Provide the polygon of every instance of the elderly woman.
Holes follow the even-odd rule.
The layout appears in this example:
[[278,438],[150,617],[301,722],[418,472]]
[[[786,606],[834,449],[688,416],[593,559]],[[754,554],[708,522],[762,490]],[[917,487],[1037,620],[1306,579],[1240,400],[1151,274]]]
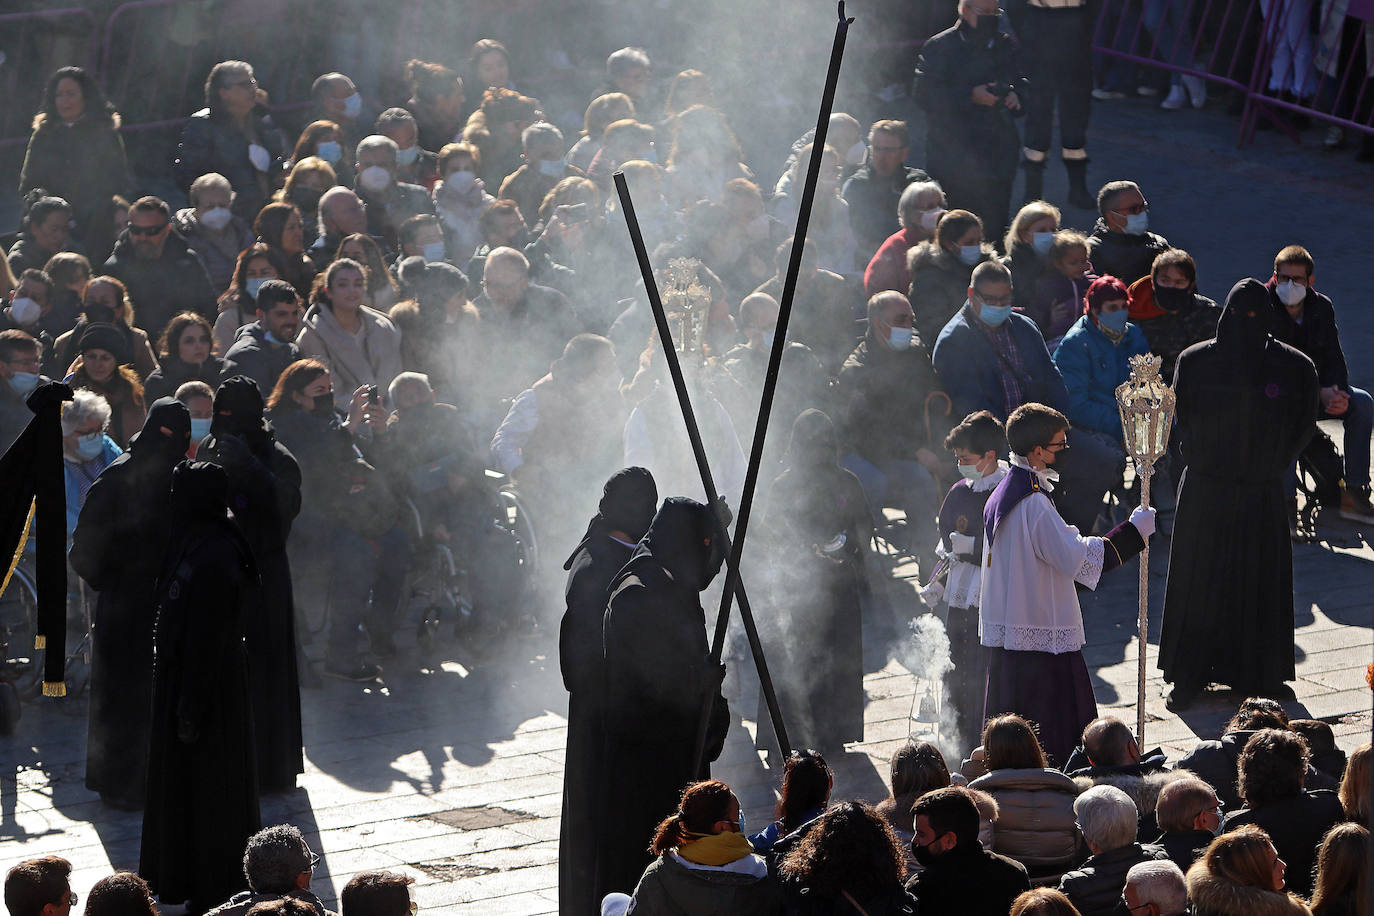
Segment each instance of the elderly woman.
[[1023,310],[1031,303],[1039,279],[1049,270],[1048,259],[1049,249],[1060,226],[1061,214],[1058,208],[1043,200],[1035,200],[1024,205],[1013,219],[1004,239],[1005,256],[1000,260],[1011,271],[1013,280],[1013,307]]
[[1264,830],[1252,824],[1228,832],[1214,840],[1200,859],[1189,870],[1186,877],[1188,894],[1194,916],[1310,916],[1311,912],[1300,897],[1286,889],[1287,865]]
[[172,173],[179,186],[188,191],[195,178],[210,172],[217,172],[227,178],[235,193],[232,211],[246,221],[253,218],[269,198],[273,187],[273,170],[279,170],[289,151],[285,138],[265,109],[266,95],[258,86],[250,65],[242,61],[229,60],[218,63],[211,69],[205,85],[206,107],[192,114],[184,127]]
[[1114,913],[1125,887],[1127,872],[1139,862],[1168,860],[1168,854],[1162,847],[1136,843],[1138,813],[1135,803],[1123,790],[1111,785],[1098,785],[1086,790],[1074,800],[1073,807],[1079,829],[1092,855],[1079,868],[1063,874],[1059,886],[1083,916],[1107,916]]
[[201,381],[216,390],[227,376],[228,368],[223,358],[212,355],[213,341],[212,328],[207,320],[196,313],[184,312],[173,317],[158,343],[159,367],[145,379],[145,400],[150,403],[161,397],[173,397],[182,384],[192,381]]
[[305,253],[305,232],[304,221],[299,210],[292,203],[274,202],[266,205],[257,213],[253,227],[258,240],[267,244],[279,255],[285,267],[285,273],[279,278],[289,281],[302,297],[307,296],[316,274],[315,265]]
[[386,391],[392,380],[402,369],[400,356],[401,334],[384,314],[366,306],[367,276],[365,269],[355,260],[345,258],[332,262],[316,282],[297,342],[303,356],[316,358],[328,364],[339,383],[334,395],[336,408],[347,410],[354,392],[358,387],[375,386],[379,393]]
[[42,188],[30,191],[22,201],[21,234],[9,250],[7,260],[12,273],[17,279],[26,269],[42,269],[51,257],[62,251],[80,251],[70,237],[70,226],[73,216],[71,205],[62,198],[51,196]]
[[227,178],[217,173],[208,173],[195,179],[189,188],[189,207],[178,210],[173,219],[173,226],[187,241],[200,257],[216,295],[221,294],[228,286],[239,253],[253,242],[254,235],[245,220],[231,211],[234,194]]
[[67,535],[69,539],[75,529],[78,516],[91,486],[100,474],[123,451],[107,433],[112,410],[105,398],[91,390],[79,389],[74,392],[73,400],[63,403],[61,420],[66,500]]
[[907,264],[907,253],[909,249],[932,238],[941,216],[946,212],[947,200],[938,183],[931,181],[918,181],[906,186],[899,198],[898,218],[902,228],[884,241],[868,264],[864,276],[865,296],[870,298],[877,293],[887,290],[906,291],[910,286],[911,279]]
[[118,330],[123,339],[126,353],[131,354],[132,364],[139,377],[144,378],[156,368],[157,362],[147,334],[140,328],[136,327],[134,309],[124,286],[117,278],[109,276],[96,276],[85,286],[82,304],[82,316],[71,330],[58,337],[54,346],[54,360],[60,368],[69,372],[80,353],[79,346],[82,335],[89,325],[99,323],[111,325]]
[[982,241],[984,229],[981,219],[969,210],[955,209],[940,215],[934,236],[910,249],[907,256],[907,265],[911,281],[907,293],[915,314],[915,323],[921,340],[932,350],[945,325],[962,307],[967,300],[973,268],[994,256],[993,248]]
[[133,369],[124,364],[128,358],[124,337],[114,325],[96,323],[89,325],[82,332],[79,345],[80,357],[67,381],[75,389],[87,389],[103,396],[111,408],[113,425],[112,437],[121,448],[127,448],[132,436],[142,428],[146,413],[143,387]]
[[274,200],[295,205],[302,218],[304,243],[307,248],[317,239],[319,201],[325,192],[340,183],[333,167],[320,157],[307,156],[293,164],[282,188],[275,193]]

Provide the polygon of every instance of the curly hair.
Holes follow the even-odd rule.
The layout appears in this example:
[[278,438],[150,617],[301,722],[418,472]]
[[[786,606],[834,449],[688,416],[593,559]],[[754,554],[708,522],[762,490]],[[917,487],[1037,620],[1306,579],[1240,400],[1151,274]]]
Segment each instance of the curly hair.
[[843,890],[860,899],[885,893],[899,883],[904,875],[905,861],[899,842],[888,823],[871,807],[861,802],[847,802],[831,807],[784,857],[778,868],[781,876],[825,897],[838,896]]
[[1243,701],[1222,732],[1229,733],[1270,728],[1289,729],[1289,719],[1286,712],[1278,702],[1271,699],[1260,697],[1249,697]]
[[687,842],[690,834],[710,834],[715,823],[728,819],[730,806],[735,796],[726,784],[718,780],[706,780],[690,784],[683,790],[678,810],[662,821],[655,830],[649,849],[652,854],[661,855]]
[[167,325],[158,341],[157,348],[158,356],[178,358],[181,338],[187,329],[193,326],[201,326],[213,341],[212,329],[210,323],[202,316],[193,312],[183,312],[174,316]]
[[1253,809],[1301,794],[1310,754],[1306,740],[1295,733],[1284,729],[1269,728],[1258,731],[1247,741],[1238,761],[1237,782],[1239,792],[1249,808]]
[[84,912],[93,916],[156,916],[158,911],[154,905],[149,887],[139,875],[128,872],[117,872],[98,881],[88,893]]

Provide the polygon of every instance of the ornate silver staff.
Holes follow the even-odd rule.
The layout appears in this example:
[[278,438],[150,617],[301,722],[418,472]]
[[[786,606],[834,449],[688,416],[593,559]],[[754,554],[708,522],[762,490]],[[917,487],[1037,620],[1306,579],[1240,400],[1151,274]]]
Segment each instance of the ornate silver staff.
[[[1125,447],[1133,459],[1137,476],[1141,479],[1141,505],[1147,509],[1150,504],[1150,485],[1155,463],[1166,453],[1175,405],[1175,393],[1159,375],[1162,359],[1154,354],[1130,356],[1131,378],[1119,386],[1115,392],[1122,424]],[[1140,556],[1138,636],[1137,744],[1143,750],[1145,746],[1145,695],[1148,618],[1148,584],[1149,546],[1147,540]]]

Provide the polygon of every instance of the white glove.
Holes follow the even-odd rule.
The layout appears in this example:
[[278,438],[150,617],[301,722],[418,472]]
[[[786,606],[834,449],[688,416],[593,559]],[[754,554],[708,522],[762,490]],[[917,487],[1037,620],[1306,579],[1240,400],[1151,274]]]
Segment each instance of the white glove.
[[1147,540],[1155,531],[1155,523],[1156,509],[1138,506],[1132,513],[1129,519],[1130,523],[1137,529],[1143,539]]
[[957,554],[970,554],[973,550],[977,540],[972,536],[951,532],[949,535],[949,539],[953,552]]
[[935,581],[924,587],[918,591],[919,596],[926,605],[933,610],[937,608],[944,595],[945,589],[943,582]]
[[268,150],[260,144],[251,143],[248,148],[248,152],[251,164],[259,171],[264,172],[268,171],[271,164],[271,156]]

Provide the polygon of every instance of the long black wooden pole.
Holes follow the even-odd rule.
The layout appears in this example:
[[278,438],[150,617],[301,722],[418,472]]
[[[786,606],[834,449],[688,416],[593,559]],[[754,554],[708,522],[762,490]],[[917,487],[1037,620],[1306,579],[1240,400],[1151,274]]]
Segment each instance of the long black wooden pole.
[[[788,747],[785,727],[754,622],[751,608],[741,579],[735,566],[739,561],[739,553],[731,549],[731,539],[716,510],[718,495],[698,426],[649,257],[623,172],[615,171],[613,178],[659,334],[661,351],[666,359],[694,456],[720,540],[731,566],[726,585],[736,592],[769,714],[776,732],[784,748]],[[701,772],[705,738],[714,696],[709,692],[704,701],[702,718],[699,723],[693,772]],[[712,667],[720,664],[721,649],[714,646],[711,657]]]

